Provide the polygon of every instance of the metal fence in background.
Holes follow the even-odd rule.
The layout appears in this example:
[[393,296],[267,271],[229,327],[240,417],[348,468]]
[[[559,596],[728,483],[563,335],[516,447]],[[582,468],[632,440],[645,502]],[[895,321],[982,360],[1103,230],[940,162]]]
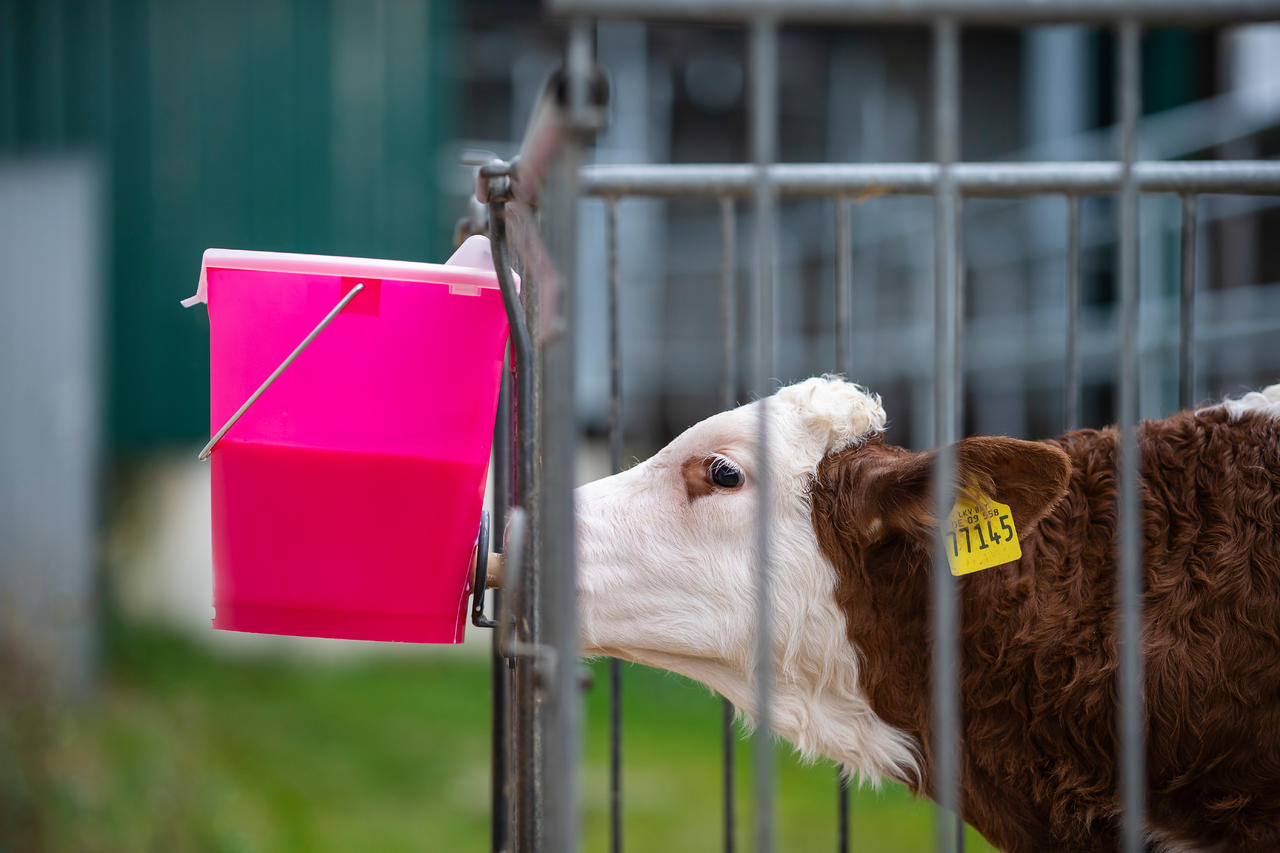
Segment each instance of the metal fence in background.
[[[749,306],[753,365],[750,387],[763,399],[772,391],[777,309],[775,230],[779,197],[817,197],[832,200],[836,232],[835,371],[848,372],[851,360],[851,308],[863,283],[853,281],[850,210],[862,194],[926,194],[934,198],[933,445],[948,448],[961,434],[964,291],[961,225],[965,198],[1057,196],[1067,204],[1065,425],[1079,426],[1082,388],[1080,354],[1081,199],[1106,194],[1118,198],[1117,273],[1120,319],[1115,350],[1118,421],[1123,434],[1118,476],[1121,499],[1117,611],[1121,830],[1125,853],[1142,851],[1145,841],[1144,765],[1136,428],[1138,409],[1138,201],[1143,193],[1172,193],[1181,199],[1179,394],[1183,406],[1194,402],[1197,198],[1204,194],[1280,194],[1280,162],[1137,162],[1142,28],[1155,24],[1214,25],[1280,18],[1280,3],[1270,0],[1126,0],[912,0],[806,0],[785,4],[750,0],[551,0],[550,9],[571,19],[564,70],[551,81],[514,162],[482,166],[480,188],[513,331],[513,383],[508,383],[497,429],[497,530],[502,531],[512,504],[528,514],[530,535],[507,542],[509,575],[494,645],[494,850],[573,851],[578,843],[576,775],[580,681],[576,663],[572,475],[578,436],[574,413],[573,327],[575,241],[580,194],[604,199],[610,356],[610,466],[616,472],[621,460],[618,209],[630,197],[701,198],[718,204],[721,227],[720,323],[724,326],[721,401],[731,407],[738,393],[737,213],[750,201],[755,254]],[[592,54],[592,25],[603,16],[739,23],[749,35],[751,164],[581,167],[584,149],[600,126],[606,91]],[[932,31],[934,160],[907,164],[785,164],[776,162],[778,30],[788,22],[927,25]],[[1114,29],[1119,144],[1113,160],[1097,162],[960,163],[960,32],[972,24],[1022,25],[1088,22]],[[941,809],[936,825],[938,850],[962,849],[961,813],[958,666],[953,643],[934,642],[933,793]],[[774,779],[770,749],[770,538],[764,522],[769,484],[761,481],[759,518],[756,778],[754,850],[775,850]],[[621,850],[621,670],[611,665],[611,850]],[[931,628],[934,637],[959,635],[956,583],[943,559],[934,575]],[[732,708],[724,703],[724,848],[735,850]],[[847,788],[837,781],[838,851],[850,844]],[[520,297],[506,272],[513,251],[524,279]],[[770,451],[762,408],[757,451],[763,460]],[[940,482],[949,482],[954,459],[939,453]],[[939,488],[938,514],[945,514],[954,497]]]

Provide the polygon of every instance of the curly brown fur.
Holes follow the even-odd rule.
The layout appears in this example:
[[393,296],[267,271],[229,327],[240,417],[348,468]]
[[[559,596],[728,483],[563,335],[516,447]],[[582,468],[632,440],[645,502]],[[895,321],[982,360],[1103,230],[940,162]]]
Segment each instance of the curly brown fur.
[[[1115,430],[1085,430],[1037,444],[974,438],[960,443],[961,482],[1012,506],[1022,542],[1021,560],[958,579],[962,606],[963,809],[966,820],[1004,851],[1110,851],[1117,847],[1115,564],[1116,543]],[[1280,421],[1258,413],[1231,418],[1221,406],[1140,425],[1145,582],[1143,608],[1149,823],[1166,838],[1236,851],[1280,850]],[[825,458],[811,490],[813,524],[821,547],[837,571],[837,600],[846,617],[849,640],[863,653],[862,684],[877,715],[916,738],[922,748],[922,778],[907,780],[919,793],[931,791],[930,685],[929,579],[933,523],[928,483],[932,454],[914,454],[873,441]]]

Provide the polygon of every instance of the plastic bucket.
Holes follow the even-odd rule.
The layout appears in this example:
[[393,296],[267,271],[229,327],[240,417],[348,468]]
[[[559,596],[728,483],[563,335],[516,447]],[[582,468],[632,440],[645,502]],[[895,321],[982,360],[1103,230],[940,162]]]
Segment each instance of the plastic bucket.
[[273,634],[440,643],[461,642],[466,621],[471,562],[482,506],[508,324],[484,238],[473,238],[447,265],[210,249],[204,254],[199,292],[188,302],[207,301],[210,321],[211,432],[222,426],[330,311],[357,285],[364,286],[211,449],[215,628]]

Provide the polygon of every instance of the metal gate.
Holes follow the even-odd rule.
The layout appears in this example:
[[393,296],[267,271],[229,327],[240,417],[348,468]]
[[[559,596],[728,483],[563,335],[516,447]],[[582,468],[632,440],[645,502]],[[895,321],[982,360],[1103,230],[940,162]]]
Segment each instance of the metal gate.
[[[768,397],[775,356],[775,222],[779,197],[830,198],[836,211],[836,373],[849,371],[853,288],[850,212],[855,198],[868,193],[932,196],[934,245],[933,445],[946,449],[960,436],[963,283],[960,239],[961,205],[964,198],[1050,196],[1064,199],[1067,208],[1066,417],[1068,428],[1079,426],[1081,406],[1080,329],[1081,199],[1108,194],[1117,200],[1119,332],[1115,358],[1118,422],[1121,429],[1118,619],[1119,776],[1124,851],[1144,850],[1144,761],[1140,613],[1141,571],[1135,433],[1138,411],[1138,206],[1141,193],[1175,194],[1181,201],[1179,396],[1182,407],[1194,402],[1197,198],[1204,194],[1280,195],[1280,162],[1138,162],[1141,33],[1150,24],[1209,25],[1280,19],[1276,0],[1035,0],[799,0],[550,0],[550,10],[570,20],[563,68],[548,84],[515,160],[480,167],[476,208],[464,228],[489,234],[512,328],[512,355],[497,424],[495,530],[507,532],[507,586],[498,596],[493,662],[493,850],[566,851],[576,850],[579,821],[576,776],[581,680],[577,664],[572,476],[578,437],[574,414],[574,300],[578,198],[591,195],[605,200],[609,309],[611,464],[616,472],[621,462],[620,363],[618,336],[618,204],[629,197],[718,199],[721,224],[720,321],[725,329],[721,394],[725,407],[733,406],[737,380],[735,212],[748,204],[754,215],[754,254],[750,309],[754,363],[750,386],[760,398]],[[583,167],[583,150],[602,126],[608,90],[593,56],[594,21],[613,17],[738,24],[749,33],[751,164]],[[925,164],[778,164],[778,27],[793,22],[927,27],[931,33],[934,158]],[[1114,30],[1119,143],[1113,159],[1093,162],[965,163],[959,161],[961,28],[969,25],[1028,26],[1046,23],[1086,23]],[[953,643],[933,643],[933,688],[938,850],[961,850],[959,807],[958,669]],[[763,510],[770,484],[761,481],[758,533],[758,732],[755,736],[755,851],[774,850],[774,778],[770,748],[770,538]],[[611,664],[611,850],[621,850],[620,669]],[[932,577],[932,636],[959,636],[956,583],[944,561]],[[725,701],[724,848],[734,850],[732,708]],[[848,791],[840,785],[837,850],[848,850]],[[769,439],[761,406],[758,453],[767,458]],[[942,451],[937,470],[948,481],[955,460]],[[937,511],[944,516],[954,497],[939,489]],[[521,293],[506,272],[514,263],[524,279]],[[476,623],[491,625],[477,604]]]

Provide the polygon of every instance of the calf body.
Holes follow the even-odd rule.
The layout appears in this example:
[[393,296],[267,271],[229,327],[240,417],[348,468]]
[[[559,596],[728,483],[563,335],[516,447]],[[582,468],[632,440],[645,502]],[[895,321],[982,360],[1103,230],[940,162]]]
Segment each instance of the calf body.
[[[1152,841],[1170,849],[1280,850],[1280,385],[1261,394],[1140,426],[1145,584],[1143,603],[1149,821]],[[1117,844],[1115,560],[1115,431],[1077,431],[1049,443],[978,437],[957,444],[958,488],[1010,504],[1021,541],[1022,559],[960,578],[964,813],[967,820],[1005,851],[1114,850]],[[927,795],[931,790],[929,574],[937,521],[932,516],[932,453],[909,453],[882,443],[884,414],[876,398],[838,379],[815,379],[784,389],[767,401],[773,489],[769,511],[774,577],[774,727],[807,754],[825,754],[872,781],[888,775]],[[685,673],[722,692],[749,716],[754,712],[754,548],[757,402],[700,423],[633,470],[578,491],[584,647]]]

